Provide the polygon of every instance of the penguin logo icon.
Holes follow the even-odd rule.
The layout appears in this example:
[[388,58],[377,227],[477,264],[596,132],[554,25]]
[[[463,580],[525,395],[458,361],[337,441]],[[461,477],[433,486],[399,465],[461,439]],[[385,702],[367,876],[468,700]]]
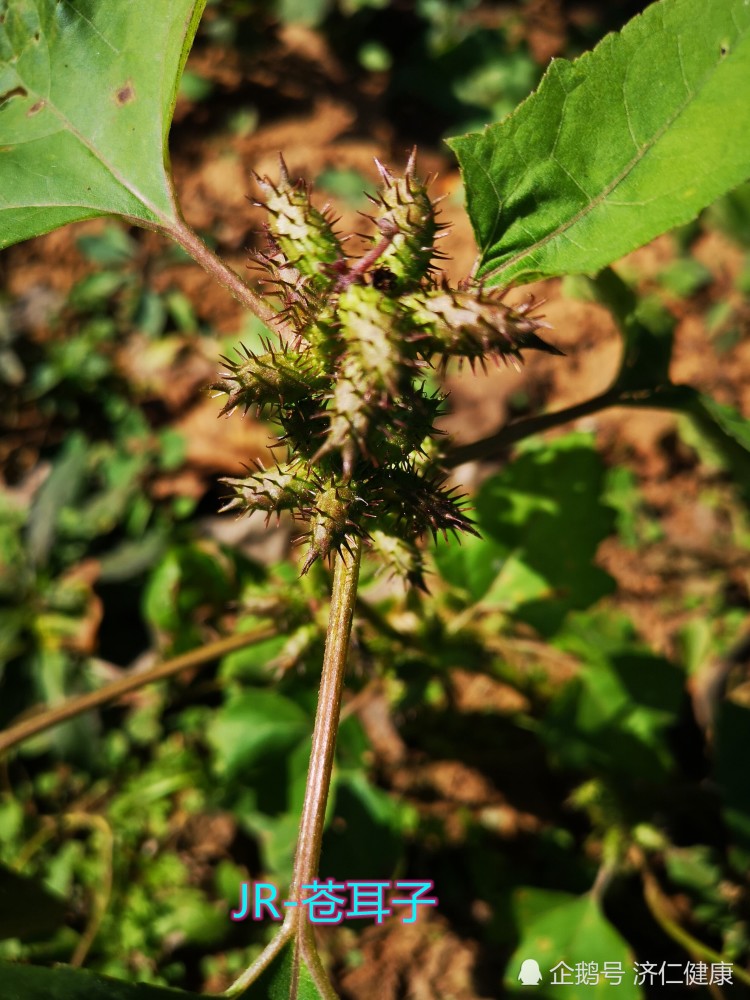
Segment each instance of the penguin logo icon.
[[542,980],[542,976],[540,970],[538,962],[533,959],[527,959],[522,964],[518,977],[521,985],[536,985]]

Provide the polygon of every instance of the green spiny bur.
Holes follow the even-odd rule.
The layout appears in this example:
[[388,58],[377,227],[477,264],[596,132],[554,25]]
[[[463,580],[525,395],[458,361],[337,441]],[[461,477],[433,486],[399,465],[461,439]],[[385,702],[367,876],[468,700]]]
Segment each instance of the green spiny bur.
[[398,389],[400,374],[405,362],[400,346],[400,339],[397,334],[397,305],[372,286],[360,285],[351,285],[341,293],[338,302],[338,316],[341,326],[341,337],[345,343],[347,356],[355,360],[368,384],[362,388],[370,396],[381,394],[394,394]]
[[314,500],[319,490],[319,486],[315,478],[297,461],[282,467],[267,469],[261,467],[245,479],[228,479],[222,480],[233,488],[233,495],[222,509],[261,510],[269,514],[304,508]]
[[302,183],[292,184],[284,161],[280,156],[280,182],[275,186],[267,179],[256,176],[256,180],[265,198],[264,205],[270,216],[268,227],[275,242],[290,264],[310,280],[316,289],[323,290],[330,286],[332,280],[325,273],[325,266],[333,264],[342,257],[341,243],[334,232],[330,219],[312,205],[308,188]]
[[528,315],[528,307],[512,308],[502,302],[497,295],[485,294],[480,287],[470,290],[456,290],[445,288],[425,290],[403,297],[402,304],[409,316],[411,327],[418,332],[412,340],[419,353],[427,356],[434,354],[472,359],[482,359],[486,357],[520,358],[522,348],[540,349],[557,355],[562,352],[542,341],[534,332],[544,324]]
[[260,408],[299,401],[328,389],[330,381],[320,367],[317,356],[311,351],[301,353],[282,348],[269,350],[260,356],[245,350],[245,359],[237,363],[224,358],[228,368],[211,387],[228,394],[229,398],[221,413],[227,413],[239,405],[247,409],[254,405]]
[[316,494],[310,513],[310,524],[308,556],[302,568],[303,575],[317,558],[327,556],[333,551],[348,547],[347,537],[363,533],[356,520],[351,519],[357,506],[362,506],[362,501],[350,484],[335,480]]
[[355,359],[345,355],[336,379],[332,397],[327,413],[329,422],[324,443],[314,457],[320,457],[335,452],[341,453],[344,474],[351,475],[358,454],[362,451],[373,414],[372,406],[367,402],[368,386],[363,377],[362,369]]
[[380,256],[379,266],[386,269],[393,277],[393,283],[397,292],[404,292],[417,288],[432,270],[431,260],[439,255],[434,245],[440,227],[436,221],[434,205],[427,192],[427,186],[417,178],[415,171],[416,157],[413,150],[402,178],[398,178],[376,160],[384,184],[378,198],[373,200],[379,211],[373,218],[380,235],[375,241],[385,236],[391,240]]
[[440,470],[440,444],[435,424],[444,396],[428,392],[420,373],[434,356],[484,362],[486,357],[518,360],[524,347],[558,352],[541,341],[536,331],[546,325],[531,315],[530,305],[513,308],[469,281],[454,289],[432,277],[439,225],[425,184],[417,177],[413,153],[402,178],[378,164],[383,184],[377,199],[373,247],[357,260],[347,258],[328,218],[312,206],[307,187],[291,183],[283,161],[279,184],[259,180],[269,215],[266,249],[254,256],[281,302],[281,313],[297,340],[232,362],[213,387],[229,396],[223,412],[255,406],[269,414],[282,428],[280,440],[289,450],[289,463],[268,470],[259,468],[244,479],[226,480],[232,491],[225,509],[265,511],[268,516],[286,510],[309,523],[303,573],[317,560],[349,547],[354,536],[363,537],[390,571],[423,588],[424,572],[417,540],[423,533],[475,532],[463,508],[463,498],[447,486]]

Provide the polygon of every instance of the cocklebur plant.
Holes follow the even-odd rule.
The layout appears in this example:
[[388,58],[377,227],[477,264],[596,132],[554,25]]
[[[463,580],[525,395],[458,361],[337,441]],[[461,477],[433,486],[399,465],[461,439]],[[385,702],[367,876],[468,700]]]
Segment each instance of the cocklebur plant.
[[304,574],[316,559],[377,539],[377,549],[397,573],[423,586],[422,557],[416,542],[422,534],[475,531],[455,490],[445,487],[434,421],[441,411],[442,395],[427,391],[424,372],[436,357],[443,366],[451,358],[468,359],[471,364],[518,360],[524,347],[559,353],[536,333],[547,325],[525,305],[515,310],[468,279],[456,290],[435,273],[435,241],[441,227],[426,184],[417,175],[415,150],[400,178],[378,163],[383,188],[374,203],[372,247],[359,258],[348,258],[328,216],[315,208],[305,182],[292,183],[282,157],[278,183],[257,179],[265,195],[267,248],[256,256],[270,280],[293,332],[293,344],[266,344],[264,354],[249,353],[231,362],[213,387],[229,397],[221,413],[252,408],[278,422],[283,431],[278,447],[284,452],[275,468],[258,468],[245,478],[225,480],[233,492],[224,510],[265,511],[269,518],[286,510],[309,525]]
[[[400,178],[382,168],[369,251],[352,260],[325,213],[314,208],[308,190],[287,178],[259,182],[268,213],[267,244],[256,260],[281,302],[281,309],[238,277],[184,221],[169,171],[167,140],[179,81],[205,0],[178,0],[158,8],[145,0],[119,4],[61,4],[53,0],[0,0],[0,248],[71,222],[112,214],[170,237],[268,327],[270,339],[262,352],[230,360],[214,388],[226,396],[225,411],[255,407],[282,426],[277,465],[229,482],[228,509],[264,511],[270,519],[285,510],[306,523],[304,571],[318,560],[332,560],[334,573],[320,694],[290,896],[299,898],[316,875],[362,546],[415,585],[425,585],[419,535],[473,531],[461,497],[446,489],[442,470],[470,457],[485,457],[528,435],[611,405],[672,407],[708,424],[734,448],[747,451],[750,438],[736,416],[691,388],[670,383],[665,338],[635,308],[632,292],[610,271],[598,278],[592,290],[618,318],[625,342],[622,367],[609,390],[573,408],[516,422],[489,439],[449,451],[433,428],[443,400],[425,389],[426,366],[451,360],[516,362],[524,348],[549,349],[538,335],[543,322],[529,307],[511,309],[490,286],[597,272],[670,228],[690,221],[705,205],[750,176],[750,9],[744,0],[661,0],[576,62],[553,61],[537,92],[502,122],[449,142],[458,158],[480,254],[475,279],[451,289],[434,272],[439,225],[429,193],[411,161]],[[229,991],[237,995],[260,975],[253,996],[334,997],[300,906],[288,915],[272,944]],[[12,965],[1,972],[9,993],[27,998],[145,995],[140,988],[67,970]],[[40,729],[26,720],[21,733],[5,733],[5,750]]]
[[[527,304],[515,309],[468,278],[454,290],[435,269],[440,222],[426,182],[418,177],[414,149],[401,178],[378,162],[382,186],[373,203],[371,247],[358,258],[349,258],[328,214],[315,208],[308,185],[292,182],[282,156],[278,182],[257,178],[269,218],[265,226],[266,247],[254,257],[280,301],[288,340],[264,343],[264,353],[245,351],[236,362],[230,359],[213,388],[228,397],[221,414],[253,409],[279,423],[282,431],[277,447],[284,451],[274,468],[256,467],[246,478],[224,480],[232,492],[223,510],[266,513],[267,521],[285,510],[307,524],[303,575],[316,560],[336,556],[336,574],[309,774],[290,896],[298,902],[271,945],[233,988],[241,991],[262,972],[289,937],[296,939],[295,977],[303,963],[322,996],[334,996],[318,956],[302,902],[318,873],[325,807],[330,783],[346,656],[363,544],[371,547],[385,567],[417,587],[425,588],[421,535],[477,533],[464,509],[464,498],[446,485],[435,421],[444,397],[426,389],[425,371],[435,360],[443,368],[452,357],[472,364],[519,362],[523,348],[562,353],[538,336],[546,325]],[[293,976],[292,996],[300,985]]]

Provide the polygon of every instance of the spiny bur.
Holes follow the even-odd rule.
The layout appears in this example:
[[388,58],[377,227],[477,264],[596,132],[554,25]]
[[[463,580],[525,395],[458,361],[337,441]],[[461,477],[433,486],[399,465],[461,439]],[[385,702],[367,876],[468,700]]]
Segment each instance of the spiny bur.
[[292,183],[282,158],[278,183],[257,177],[268,215],[265,249],[254,255],[288,329],[293,329],[292,344],[265,344],[262,354],[247,351],[236,361],[229,361],[213,387],[228,397],[222,413],[253,408],[271,416],[283,429],[278,444],[287,450],[287,460],[271,469],[257,468],[245,478],[224,480],[232,491],[224,510],[264,511],[268,518],[285,510],[308,524],[303,574],[318,559],[349,548],[355,536],[364,539],[391,571],[424,589],[424,567],[417,541],[422,534],[475,532],[460,495],[447,487],[442,473],[439,434],[434,425],[444,397],[426,390],[424,371],[434,363],[456,358],[484,365],[487,359],[517,364],[526,348],[561,353],[543,341],[537,332],[547,326],[525,306],[513,308],[469,279],[453,289],[435,274],[436,244],[444,227],[436,220],[436,205],[417,173],[414,151],[401,178],[377,162],[382,184],[374,201],[372,246],[359,258],[349,257],[328,213],[312,205],[310,189],[303,182]]

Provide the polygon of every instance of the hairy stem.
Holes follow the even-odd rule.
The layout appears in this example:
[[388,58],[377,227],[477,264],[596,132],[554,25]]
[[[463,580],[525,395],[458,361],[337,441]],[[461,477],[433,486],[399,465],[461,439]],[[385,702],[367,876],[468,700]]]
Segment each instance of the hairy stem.
[[477,460],[484,460],[502,456],[509,446],[528,437],[621,403],[625,401],[619,392],[608,389],[605,393],[559,411],[535,416],[513,422],[503,427],[496,433],[480,440],[451,449],[445,458],[444,463],[447,467],[454,468],[466,462]]
[[293,898],[301,899],[302,887],[317,876],[322,840],[326,804],[330,785],[352,621],[356,600],[361,553],[361,539],[355,537],[351,542],[352,556],[343,551],[336,557],[332,594],[320,688],[312,741],[310,761],[296,854],[291,892]]
[[361,553],[361,538],[350,538],[351,555],[343,551],[335,558],[335,567],[325,649],[307,780],[289,899],[297,902],[297,906],[289,908],[283,924],[269,945],[253,963],[226,991],[224,996],[237,996],[264,971],[290,938],[297,936],[290,999],[295,1000],[298,994],[300,961],[304,962],[319,993],[327,1000],[337,1000],[318,955],[311,924],[303,907],[304,888],[317,877],[322,843],[326,806],[330,787],[353,615],[356,603]]
[[278,630],[273,626],[268,625],[219,640],[161,663],[146,671],[131,672],[97,690],[68,700],[61,705],[43,710],[11,726],[0,734],[0,753],[5,751],[44,731],[147,685],[168,678],[188,669],[201,667],[231,652],[275,636]]
[[164,232],[178,244],[241,303],[271,329],[277,332],[285,340],[295,338],[295,334],[272,307],[260,296],[256,293],[201,240],[191,227],[181,219],[164,227]]
[[[317,989],[326,1000],[336,1000],[336,995],[331,987],[316,948],[313,929],[302,906],[305,887],[317,878],[322,845],[325,815],[332,773],[353,615],[356,603],[362,544],[359,536],[351,540],[352,555],[342,550],[336,558],[325,650],[306,787],[297,845],[290,897],[298,902],[297,940],[295,979],[299,976],[298,964],[300,959],[304,961]],[[293,981],[291,997],[296,997],[298,986]]]
[[477,460],[484,460],[502,457],[510,446],[533,435],[562,425],[613,406],[662,409],[691,413],[695,399],[695,391],[684,385],[667,383],[663,385],[636,389],[620,387],[616,384],[597,396],[555,412],[542,414],[513,422],[503,427],[496,433],[480,440],[451,449],[446,456],[443,464],[448,468],[454,468],[466,462]]

